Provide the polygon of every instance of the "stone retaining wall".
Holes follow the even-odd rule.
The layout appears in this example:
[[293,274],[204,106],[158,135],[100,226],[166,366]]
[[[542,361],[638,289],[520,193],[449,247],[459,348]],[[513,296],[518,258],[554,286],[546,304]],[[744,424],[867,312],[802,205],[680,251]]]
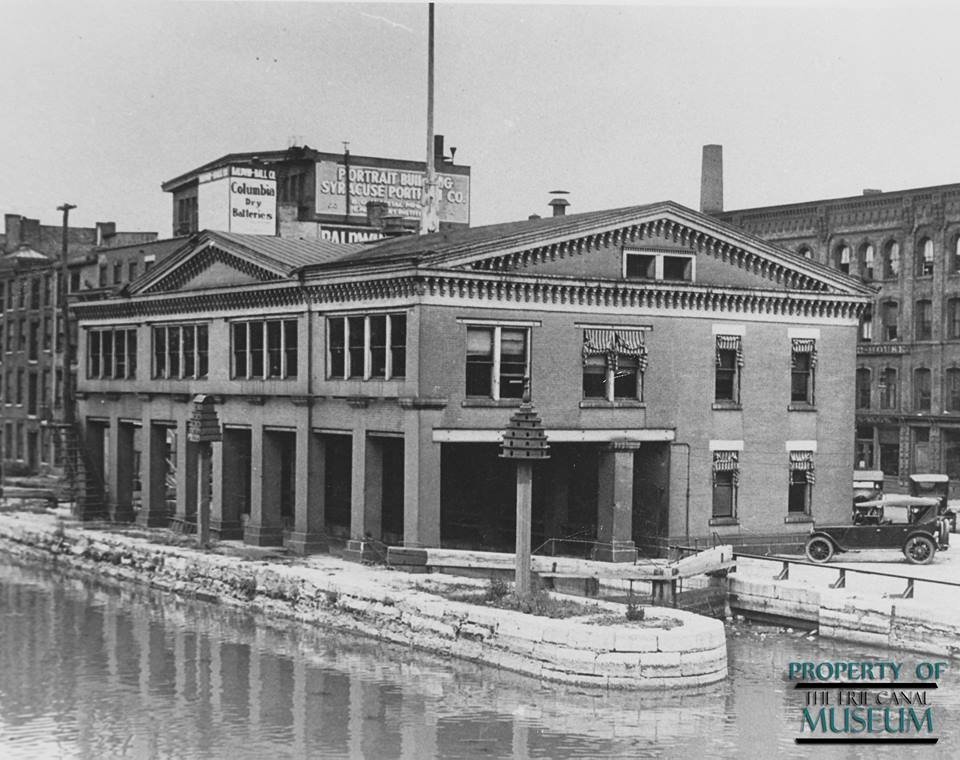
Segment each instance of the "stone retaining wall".
[[[48,517],[5,514],[0,515],[0,548],[15,555],[66,564],[103,578],[140,582],[176,593],[228,604],[255,608],[272,616],[283,616],[486,664],[550,681],[605,688],[630,689],[690,688],[720,681],[728,674],[723,622],[672,609],[647,607],[645,624],[591,624],[575,619],[560,620],[456,602],[409,587],[415,577],[379,568],[356,566],[336,571],[317,566],[272,563],[155,544],[131,537],[73,527],[56,527]],[[681,620],[682,625],[670,629],[651,627],[657,619]],[[595,603],[600,612],[623,611],[623,606]]]

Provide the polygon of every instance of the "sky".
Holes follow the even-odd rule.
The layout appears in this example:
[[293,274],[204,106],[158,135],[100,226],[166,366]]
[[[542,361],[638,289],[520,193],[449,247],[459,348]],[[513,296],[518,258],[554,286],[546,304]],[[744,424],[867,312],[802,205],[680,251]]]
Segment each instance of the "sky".
[[[740,6],[438,3],[436,10],[436,132],[457,148],[456,162],[472,166],[471,217],[474,226],[549,214],[549,190],[568,190],[571,213],[665,200],[699,207],[701,146],[715,142],[724,146],[725,207],[731,209],[857,195],[865,188],[891,190],[960,182],[960,76],[956,38],[960,10],[945,4],[868,6],[761,2]],[[0,0],[4,31],[0,40],[0,209],[57,225],[62,202],[77,204],[71,224],[117,221],[119,229],[172,233],[171,202],[160,183],[227,153],[284,149],[293,142],[334,153],[347,141],[353,154],[423,161],[426,150],[427,7],[425,3],[229,2],[57,2]]]

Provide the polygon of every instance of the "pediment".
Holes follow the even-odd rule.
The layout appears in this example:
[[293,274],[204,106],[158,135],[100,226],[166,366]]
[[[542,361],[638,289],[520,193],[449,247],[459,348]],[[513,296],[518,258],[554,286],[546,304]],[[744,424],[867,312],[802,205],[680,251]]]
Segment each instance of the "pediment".
[[273,270],[253,262],[239,254],[225,249],[209,242],[198,248],[190,250],[170,261],[155,278],[134,289],[135,293],[150,293],[197,290],[241,286],[286,279],[285,273]]

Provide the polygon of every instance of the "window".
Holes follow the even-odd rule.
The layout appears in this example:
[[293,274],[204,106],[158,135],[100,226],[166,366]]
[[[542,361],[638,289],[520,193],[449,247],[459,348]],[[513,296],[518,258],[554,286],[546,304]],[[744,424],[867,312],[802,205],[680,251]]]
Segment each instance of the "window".
[[740,401],[740,371],[743,365],[742,338],[738,335],[716,335],[715,380],[715,402],[738,405]]
[[950,262],[950,273],[960,273],[960,234],[953,241],[951,261]]
[[108,328],[106,329],[89,329],[87,336],[87,377],[92,379],[96,378],[111,379],[131,379],[136,377],[136,328]]
[[202,379],[208,375],[208,325],[167,325],[153,327],[153,370],[152,377],[156,379]]
[[897,302],[893,301],[888,301],[883,303],[882,308],[882,326],[883,332],[882,339],[885,341],[894,341],[899,339],[898,327],[899,311]]
[[931,468],[932,462],[930,444],[930,429],[925,427],[921,428],[911,428],[913,441],[913,451],[912,472],[919,473],[931,472]]
[[587,328],[583,332],[582,362],[583,394],[584,399],[604,400],[611,403],[618,400],[643,400],[643,377],[647,364],[647,352],[643,340],[643,332],[639,330]]
[[36,415],[38,410],[38,377],[36,372],[32,371],[28,373],[27,394],[27,415]]
[[898,427],[880,427],[878,430],[878,438],[880,454],[880,469],[888,476],[898,477],[900,469],[900,454],[899,431]]
[[834,263],[835,267],[845,274],[849,274],[851,257],[851,250],[849,246],[845,244],[840,244],[836,249],[834,255]]
[[805,245],[803,245],[797,250],[797,254],[803,257],[808,259],[812,259],[813,253],[811,248]]
[[105,287],[107,284],[107,265],[105,262],[99,264],[98,269],[98,287]]
[[48,274],[43,277],[43,307],[49,307],[53,302],[53,280],[52,275]]
[[856,408],[861,409],[869,409],[871,404],[871,373],[870,369],[864,368],[858,368],[856,372]]
[[121,261],[116,261],[113,265],[113,284],[120,284],[123,279],[123,266]]
[[862,279],[866,281],[872,281],[874,278],[874,268],[875,254],[874,245],[867,243],[860,248],[860,271]]
[[898,241],[889,241],[884,248],[884,266],[883,275],[885,279],[890,279],[898,277],[900,269],[900,247]]
[[487,326],[468,325],[467,333],[465,391],[468,397],[481,397],[495,399],[522,399],[524,392],[525,381],[529,374],[529,329],[525,327]]
[[925,368],[917,368],[914,372],[914,409],[918,411],[929,411],[931,408],[931,373],[929,369]]
[[29,308],[34,309],[40,308],[41,304],[41,279],[38,277],[33,277],[30,282],[30,295]]
[[812,451],[789,451],[789,458],[790,473],[789,480],[788,515],[811,514],[812,488],[815,482],[815,475]]
[[872,426],[856,426],[856,453],[855,455],[856,469],[872,469],[875,467],[874,460],[874,430]]
[[814,406],[814,382],[817,357],[814,339],[800,338],[792,338],[791,368],[791,404],[796,404]]
[[737,491],[739,480],[739,451],[713,451],[712,518],[736,518]]
[[880,409],[887,410],[897,409],[898,405],[897,370],[893,368],[885,368],[880,374],[880,379],[878,387],[879,393],[879,401]]
[[128,271],[127,275],[128,281],[132,281],[136,279],[138,272],[138,261],[128,261]]
[[946,428],[941,430],[941,434],[943,454],[943,468],[941,471],[946,473],[951,480],[960,479],[960,430]]
[[929,238],[923,238],[918,244],[916,254],[915,276],[928,276],[933,274],[934,256],[934,250],[933,241]]
[[960,412],[960,368],[954,367],[946,369],[945,376],[945,387],[944,391],[945,399],[945,407],[947,411],[954,412]]
[[[298,323],[296,319],[273,319],[233,323],[231,332],[233,364],[232,376],[236,378],[259,379],[284,379],[295,378],[298,373]],[[196,353],[196,362],[193,366],[196,372],[200,365],[202,347],[203,361],[206,365],[207,338],[198,339],[189,336],[191,353]],[[179,336],[172,332],[167,338],[176,337],[179,343]]]
[[932,304],[930,300],[923,299],[916,302],[914,319],[915,323],[915,339],[919,341],[932,339]]
[[40,346],[39,341],[39,323],[36,319],[29,322],[29,344],[28,359],[34,361],[38,359]]
[[695,256],[690,254],[650,251],[635,251],[623,250],[623,276],[628,279],[671,280],[693,282],[695,278]]
[[52,340],[51,321],[48,315],[43,316],[43,349],[48,352],[52,347]]
[[406,359],[406,314],[398,313],[343,317],[330,317],[327,321],[327,378],[332,379],[396,379],[405,377]]
[[867,306],[862,317],[861,318],[859,326],[859,342],[868,343],[872,341],[873,327],[873,311],[872,306]]
[[947,301],[946,316],[946,330],[948,339],[956,340],[960,338],[960,298],[952,298]]

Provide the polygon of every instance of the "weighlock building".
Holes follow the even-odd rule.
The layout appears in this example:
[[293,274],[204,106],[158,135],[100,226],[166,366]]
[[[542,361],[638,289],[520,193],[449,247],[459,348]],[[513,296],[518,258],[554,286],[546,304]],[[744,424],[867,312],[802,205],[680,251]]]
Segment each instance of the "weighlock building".
[[857,325],[872,293],[862,282],[672,202],[399,238],[363,246],[207,231],[195,234],[174,254],[132,283],[121,297],[77,305],[80,333],[79,415],[93,467],[102,474],[110,516],[151,525],[196,526],[198,445],[188,441],[187,428],[197,393],[212,398],[223,440],[212,444],[212,530],[217,537],[308,552],[345,545],[351,557],[381,543],[511,550],[514,535],[515,465],[498,457],[500,436],[528,386],[532,402],[545,423],[552,458],[534,466],[533,548],[618,561],[660,552],[669,544],[728,542],[755,548],[798,544],[813,522],[844,519],[849,511]]

